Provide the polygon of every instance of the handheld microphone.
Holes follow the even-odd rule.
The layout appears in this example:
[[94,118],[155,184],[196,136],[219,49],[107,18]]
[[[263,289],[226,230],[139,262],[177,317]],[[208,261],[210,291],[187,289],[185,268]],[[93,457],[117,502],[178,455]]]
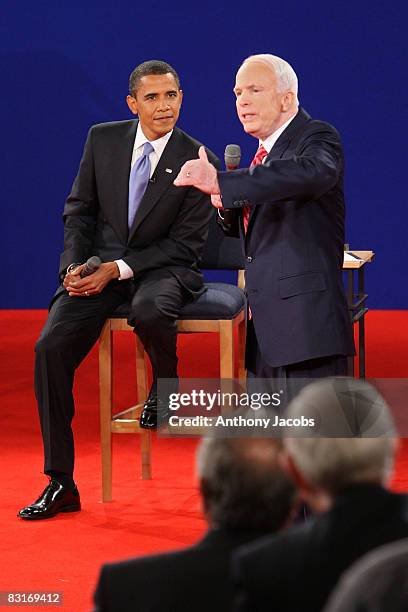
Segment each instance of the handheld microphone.
[[86,277],[92,274],[96,271],[98,270],[102,263],[101,259],[97,256],[91,256],[86,262],[85,266],[81,272],[80,275],[81,279],[82,278]]
[[224,157],[226,169],[227,171],[231,171],[236,170],[239,166],[241,158],[241,149],[239,145],[233,144],[228,144],[225,149]]

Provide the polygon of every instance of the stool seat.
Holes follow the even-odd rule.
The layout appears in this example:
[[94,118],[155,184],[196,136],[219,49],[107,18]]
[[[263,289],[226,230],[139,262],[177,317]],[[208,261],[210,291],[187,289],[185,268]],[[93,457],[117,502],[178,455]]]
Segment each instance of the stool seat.
[[[224,283],[207,283],[204,285],[206,290],[196,301],[187,303],[182,309],[179,316],[179,320],[220,320],[218,319],[230,320],[234,319],[245,307],[245,296],[243,290],[236,286]],[[130,303],[126,302],[119,306],[111,316],[111,318],[128,318],[130,311]]]

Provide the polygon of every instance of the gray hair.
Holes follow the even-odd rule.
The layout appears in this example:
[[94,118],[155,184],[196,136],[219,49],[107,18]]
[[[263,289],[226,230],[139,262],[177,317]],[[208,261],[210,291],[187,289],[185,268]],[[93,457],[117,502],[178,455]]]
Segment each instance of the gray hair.
[[385,401],[377,390],[365,381],[348,378],[327,378],[306,386],[289,405],[286,417],[294,419],[312,418],[317,425],[314,434],[302,432],[300,427],[287,429],[284,443],[295,464],[307,481],[331,494],[335,494],[351,484],[368,482],[385,483],[392,471],[397,441],[397,436],[390,411]]
[[225,438],[210,437],[202,439],[197,452],[197,469],[204,506],[211,525],[233,529],[260,531],[265,533],[274,532],[283,526],[290,516],[296,493],[293,483],[280,467],[278,458],[282,448],[282,442],[276,439],[254,438]]
[[298,103],[298,78],[293,68],[288,62],[281,58],[271,54],[256,54],[245,59],[242,65],[253,61],[262,62],[272,69],[277,79],[277,88],[279,93],[284,93],[291,90],[295,95],[297,105]]

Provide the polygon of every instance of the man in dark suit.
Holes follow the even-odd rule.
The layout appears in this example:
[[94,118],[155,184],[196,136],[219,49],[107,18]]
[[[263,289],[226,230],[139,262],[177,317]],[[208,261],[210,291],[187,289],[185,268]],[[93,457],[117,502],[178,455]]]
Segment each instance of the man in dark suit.
[[290,479],[280,467],[279,458],[282,444],[278,439],[264,438],[259,439],[209,438],[202,441],[198,453],[198,473],[204,509],[210,528],[204,539],[192,547],[174,552],[140,558],[103,566],[95,594],[95,612],[209,612],[229,612],[232,602],[232,589],[228,574],[230,557],[234,549],[267,533],[272,533],[284,527],[290,519],[295,498],[295,489]]
[[357,559],[377,547],[408,536],[408,496],[392,493],[387,487],[397,446],[396,435],[388,407],[375,389],[366,382],[339,377],[320,380],[305,387],[289,407],[287,416],[299,424],[302,419],[313,419],[316,425],[308,431],[300,426],[288,427],[284,440],[287,468],[298,485],[301,495],[316,514],[305,523],[291,528],[285,533],[265,538],[253,545],[249,545],[238,552],[233,562],[233,570],[238,592],[235,610],[251,612],[276,610],[280,612],[317,612],[323,608],[327,599],[343,572]]
[[[79,494],[73,480],[74,447],[71,423],[74,413],[72,389],[74,372],[98,338],[105,321],[123,301],[131,301],[130,323],[140,337],[152,363],[153,385],[141,416],[141,427],[154,428],[157,423],[157,405],[156,382],[159,377],[177,380],[176,321],[182,305],[203,293],[203,280],[198,265],[206,238],[212,209],[208,198],[194,188],[176,189],[172,181],[184,162],[196,154],[201,144],[176,127],[182,100],[179,78],[174,69],[165,62],[149,61],[138,66],[131,75],[127,104],[138,120],[109,123],[93,126],[88,135],[78,173],[64,208],[64,248],[60,262],[60,275],[63,282],[53,298],[48,319],[36,346],[35,382],[45,454],[45,471],[51,481],[37,501],[20,511],[19,516],[25,519],[43,519],[62,511],[80,510]],[[98,270],[85,278],[80,277],[89,256],[98,256],[103,262]]]
[[296,74],[288,63],[272,54],[250,56],[238,70],[235,86],[237,113],[246,133],[258,139],[259,147],[250,168],[228,172],[218,172],[209,164],[204,150],[200,150],[200,159],[187,162],[174,183],[181,186],[193,185],[212,196],[213,205],[220,209],[224,227],[231,235],[241,234],[244,245],[246,261],[246,287],[250,309],[247,340],[247,367],[249,376],[260,378],[307,378],[346,374],[347,356],[354,353],[352,330],[344,292],[342,274],[344,239],[343,154],[338,132],[330,125],[313,119],[298,106]]

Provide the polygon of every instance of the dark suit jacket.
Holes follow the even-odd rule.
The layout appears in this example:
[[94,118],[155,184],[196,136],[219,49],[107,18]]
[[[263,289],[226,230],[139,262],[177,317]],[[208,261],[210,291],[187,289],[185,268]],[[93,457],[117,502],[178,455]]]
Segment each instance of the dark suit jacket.
[[339,496],[333,508],[328,512],[311,519],[308,523],[294,527],[284,533],[264,539],[239,551],[232,562],[238,590],[235,610],[251,612],[263,611],[274,612],[316,612],[322,609],[325,602],[344,570],[370,550],[389,542],[408,536],[408,496],[390,493],[381,487],[367,484],[350,488]]
[[191,547],[180,551],[145,557],[103,566],[95,594],[95,612],[229,612],[232,601],[232,590],[228,577],[231,552],[237,547],[262,535],[258,533],[238,533],[219,529],[210,531],[202,541]]
[[344,239],[343,154],[338,132],[329,124],[311,119],[305,111],[301,109],[276,142],[263,165],[218,175],[224,208],[237,211],[224,227],[236,236],[240,224],[242,233],[242,206],[252,205],[247,234],[243,236],[246,259],[246,286],[257,337],[264,359],[272,366],[282,366],[315,358],[339,354],[354,354],[352,331],[344,293],[342,274]]
[[[193,294],[202,290],[202,277],[198,265],[207,235],[209,222],[212,212],[209,197],[194,188],[180,188],[173,185],[174,180],[185,161],[197,157],[200,143],[176,127],[164,150],[136,214],[134,222],[129,232],[127,222],[129,177],[131,160],[138,121],[132,120],[95,125],[89,131],[78,173],[64,208],[64,249],[60,261],[60,273],[64,273],[68,265],[73,262],[83,262],[92,255],[98,255],[104,262],[122,258],[134,271],[135,278],[139,275],[157,268],[166,268]],[[219,160],[209,151],[210,160],[216,164]]]

